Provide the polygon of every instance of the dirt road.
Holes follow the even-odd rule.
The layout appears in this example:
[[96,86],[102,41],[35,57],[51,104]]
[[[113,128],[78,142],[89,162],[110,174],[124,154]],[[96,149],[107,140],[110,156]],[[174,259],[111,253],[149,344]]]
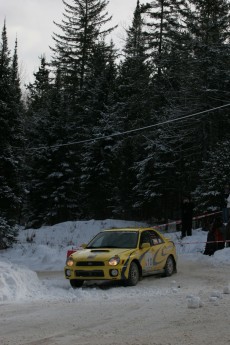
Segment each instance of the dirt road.
[[[120,286],[107,285],[100,288],[93,286],[87,286],[75,292],[76,299],[59,299],[51,301],[47,300],[17,304],[0,304],[0,345],[65,345],[69,344],[86,345],[200,345],[230,345],[230,294],[223,294],[223,288],[230,283],[229,266],[215,267],[206,262],[201,264],[190,261],[183,262],[180,258],[178,265],[178,273],[170,278],[162,278],[155,276],[144,279],[135,287],[127,288]],[[39,273],[39,277],[45,284],[49,284],[50,290],[54,289],[55,284],[59,284],[61,289],[65,289],[68,295],[70,289],[67,281],[63,281],[63,272],[57,272],[48,277],[46,273]],[[192,295],[200,298],[201,304],[199,308],[188,308],[188,299]],[[213,292],[219,292],[220,296],[214,301],[209,299]]]

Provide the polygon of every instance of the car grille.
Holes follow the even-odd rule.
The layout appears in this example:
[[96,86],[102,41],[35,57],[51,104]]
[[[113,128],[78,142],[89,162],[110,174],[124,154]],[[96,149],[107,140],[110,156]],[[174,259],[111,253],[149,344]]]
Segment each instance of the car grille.
[[104,262],[102,261],[80,261],[76,263],[76,266],[88,266],[86,267],[91,266],[104,266]]
[[85,270],[76,270],[75,273],[76,277],[104,277],[104,272],[101,270],[83,271]]

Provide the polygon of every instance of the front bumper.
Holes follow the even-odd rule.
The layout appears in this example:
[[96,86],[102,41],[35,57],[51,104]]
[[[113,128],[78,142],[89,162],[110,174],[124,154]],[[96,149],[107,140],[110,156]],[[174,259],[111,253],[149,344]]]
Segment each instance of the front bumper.
[[128,278],[128,276],[127,267],[118,265],[119,266],[115,266],[91,267],[77,267],[79,266],[71,267],[65,266],[64,272],[65,274],[65,278],[71,280],[71,279],[84,280],[123,280]]

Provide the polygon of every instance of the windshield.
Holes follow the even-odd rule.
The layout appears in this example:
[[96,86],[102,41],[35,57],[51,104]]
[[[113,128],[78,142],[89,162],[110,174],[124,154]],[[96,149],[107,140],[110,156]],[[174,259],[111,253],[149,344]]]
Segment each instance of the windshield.
[[101,232],[90,241],[86,248],[126,248],[130,249],[132,248],[136,248],[138,239],[138,232],[136,231],[129,232],[125,231],[109,231],[107,232]]

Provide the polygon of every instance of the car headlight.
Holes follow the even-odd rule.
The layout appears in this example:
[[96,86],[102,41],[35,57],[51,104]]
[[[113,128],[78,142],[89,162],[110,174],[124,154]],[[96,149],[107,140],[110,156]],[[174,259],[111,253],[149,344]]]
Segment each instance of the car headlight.
[[119,264],[120,262],[120,258],[117,256],[112,257],[109,261],[109,265],[115,266]]
[[66,261],[66,265],[70,267],[73,266],[74,262],[74,260],[70,257],[68,257]]

